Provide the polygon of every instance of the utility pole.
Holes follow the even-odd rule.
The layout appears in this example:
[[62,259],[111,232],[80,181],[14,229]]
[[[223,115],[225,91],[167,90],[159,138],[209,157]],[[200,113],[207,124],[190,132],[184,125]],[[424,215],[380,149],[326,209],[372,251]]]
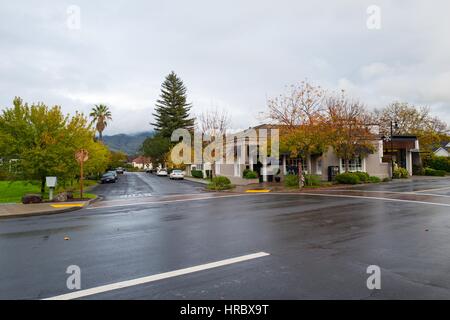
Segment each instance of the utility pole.
[[394,151],[393,144],[393,122],[391,119],[390,124],[390,135],[391,153],[391,162],[392,178],[394,178],[394,160],[393,155]]
[[391,164],[392,174],[392,178],[394,178],[394,157],[393,159],[394,150],[393,141],[394,127],[394,125],[396,130],[398,127],[398,123],[395,119],[395,121],[390,120],[390,137],[391,155]]
[[78,162],[79,162],[80,166],[80,178],[79,182],[80,186],[80,198],[83,199],[83,188],[84,180],[83,163],[88,160],[89,154],[88,156],[88,151],[84,149],[80,149],[75,153],[75,157]]

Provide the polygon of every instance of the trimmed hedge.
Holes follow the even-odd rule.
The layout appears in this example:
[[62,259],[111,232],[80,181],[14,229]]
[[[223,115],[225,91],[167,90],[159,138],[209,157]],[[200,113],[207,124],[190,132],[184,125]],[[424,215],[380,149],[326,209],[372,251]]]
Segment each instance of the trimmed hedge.
[[424,166],[432,169],[446,171],[446,172],[450,172],[450,157],[446,157],[430,156],[431,157],[426,157],[424,160]]
[[245,178],[245,176],[246,176],[248,172],[252,172],[252,170],[250,169],[244,169],[243,174],[242,172],[242,177]]
[[321,176],[317,175],[310,174],[306,174],[305,176],[304,174],[305,180],[305,186],[320,186],[321,184]]
[[290,175],[286,175],[284,181],[285,186],[290,188],[295,187],[299,187],[299,180],[297,175],[293,175],[291,173]]
[[409,173],[407,169],[400,167],[399,167],[395,169],[393,173],[393,178],[396,179],[405,179],[409,177]]
[[257,172],[250,170],[244,170],[243,178],[244,177],[246,179],[254,179],[258,178]]
[[199,170],[192,170],[191,173],[192,177],[197,178],[201,178],[202,180],[203,176],[203,171]]
[[207,188],[211,190],[224,190],[229,189],[233,186],[231,186],[231,181],[226,177],[222,176],[213,177],[210,183],[208,183]]
[[368,173],[359,171],[353,173],[356,174],[359,178],[361,183],[362,182],[368,182],[370,177]]
[[347,173],[343,173],[336,175],[335,179],[338,183],[343,184],[357,184],[361,182],[361,181],[358,174],[357,173],[345,172]]
[[381,181],[381,179],[379,177],[375,176],[370,176],[369,178],[369,182],[372,183],[380,183]]
[[446,175],[446,171],[442,170],[436,170],[432,168],[425,168],[424,173],[427,176],[440,176],[442,177]]

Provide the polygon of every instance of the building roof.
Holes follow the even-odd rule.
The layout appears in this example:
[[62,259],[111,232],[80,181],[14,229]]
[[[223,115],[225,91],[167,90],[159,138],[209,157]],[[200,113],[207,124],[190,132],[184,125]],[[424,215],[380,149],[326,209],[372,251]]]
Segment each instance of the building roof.
[[448,152],[450,152],[450,142],[446,141],[444,141],[440,143],[440,145],[432,149],[433,152],[437,152],[438,150],[442,149]]
[[139,164],[144,164],[151,163],[151,159],[147,157],[141,156],[138,157],[132,160],[132,162]]

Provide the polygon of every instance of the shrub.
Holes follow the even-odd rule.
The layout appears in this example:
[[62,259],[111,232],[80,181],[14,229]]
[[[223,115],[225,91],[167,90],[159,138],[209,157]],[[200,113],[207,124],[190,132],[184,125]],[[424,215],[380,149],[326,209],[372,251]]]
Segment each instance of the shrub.
[[424,173],[427,176],[440,176],[442,177],[446,175],[446,171],[442,170],[436,170],[432,168],[425,168]]
[[252,170],[250,169],[244,169],[243,173],[242,174],[243,178],[245,178],[248,172],[252,172]]
[[400,167],[399,167],[395,169],[393,173],[393,178],[396,179],[404,179],[409,177],[409,173],[407,169]]
[[257,172],[249,170],[244,170],[244,178],[247,179],[254,179],[258,178]]
[[381,179],[378,177],[374,176],[370,176],[369,178],[369,182],[372,183],[377,183],[381,182]]
[[197,178],[203,178],[203,171],[199,170],[192,170],[191,173],[192,177]]
[[387,177],[383,179],[382,182],[390,182],[391,180],[391,178]]
[[370,177],[368,173],[359,171],[353,173],[356,174],[359,178],[361,182],[367,182],[369,181],[369,177]]
[[289,174],[291,175],[286,175],[284,181],[285,186],[290,188],[294,187],[298,187],[299,185],[299,180],[297,175],[295,175]]
[[424,163],[425,167],[428,167],[432,169],[438,170],[442,170],[448,172],[450,172],[450,158],[448,157],[429,156],[424,159]]
[[360,183],[360,179],[358,174],[356,173],[355,173],[348,172],[344,173],[336,175],[336,181],[341,184],[356,184]]
[[231,181],[226,177],[222,176],[218,176],[213,178],[212,178],[211,182],[207,185],[207,188],[211,190],[224,190],[229,189],[233,186],[231,186]]
[[307,174],[303,177],[305,177],[305,185],[308,186],[320,186],[321,184],[321,178],[319,175]]

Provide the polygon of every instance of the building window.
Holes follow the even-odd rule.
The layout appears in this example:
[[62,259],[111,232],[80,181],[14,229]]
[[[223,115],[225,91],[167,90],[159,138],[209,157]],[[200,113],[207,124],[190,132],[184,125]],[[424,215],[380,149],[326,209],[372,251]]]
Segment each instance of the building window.
[[320,157],[317,159],[317,163],[316,174],[320,174],[318,175],[322,174],[322,157]]
[[286,165],[287,171],[290,174],[298,174],[298,167],[299,163],[301,164],[303,173],[308,173],[308,171],[307,162],[302,159],[297,158],[295,159],[287,159]]
[[[349,160],[348,167],[348,171],[350,172],[363,171],[363,167],[362,165],[363,161],[362,161],[361,157],[359,157]],[[341,172],[345,172],[345,168],[346,168],[344,159],[341,159]]]

